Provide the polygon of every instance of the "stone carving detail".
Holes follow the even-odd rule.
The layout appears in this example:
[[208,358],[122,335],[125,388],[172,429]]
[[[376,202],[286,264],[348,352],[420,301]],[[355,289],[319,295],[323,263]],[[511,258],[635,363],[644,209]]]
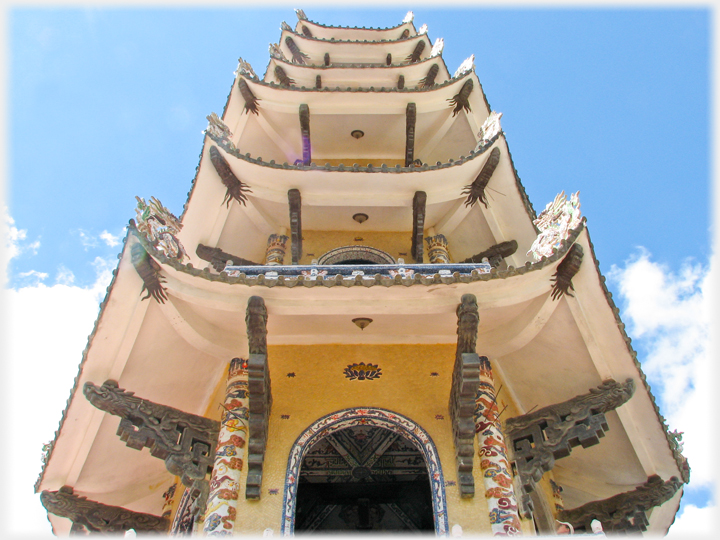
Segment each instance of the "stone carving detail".
[[448,100],[453,108],[453,117],[459,113],[463,109],[467,112],[471,112],[471,108],[469,102],[469,97],[473,89],[474,84],[472,79],[467,79],[461,88],[460,92]]
[[219,423],[213,420],[181,411],[177,409],[136,397],[133,392],[127,392],[118,386],[117,381],[107,380],[99,387],[90,382],[86,382],[83,388],[83,393],[90,403],[97,408],[121,418],[117,433],[120,438],[128,447],[140,450],[144,447],[148,447],[152,456],[163,459],[169,472],[181,478],[182,483],[191,490],[191,496],[195,499],[194,514],[203,513],[208,491],[208,485],[204,478],[212,471],[216,443],[219,430]]
[[415,48],[411,54],[406,57],[406,60],[410,63],[414,63],[419,61],[422,53],[425,48],[426,44],[424,40],[420,40],[417,44]]
[[674,476],[665,482],[657,475],[651,475],[646,482],[632,491],[621,493],[607,499],[590,502],[580,507],[568,510],[561,510],[558,514],[558,519],[571,523],[577,532],[591,532],[590,522],[594,519],[600,520],[604,531],[608,533],[639,533],[647,530],[648,522],[646,512],[654,507],[661,505],[673,497],[684,482]]
[[281,66],[277,65],[274,69],[275,76],[277,77],[281,86],[289,87],[295,84],[295,80],[289,77]]
[[424,225],[426,210],[426,202],[427,196],[424,191],[417,191],[414,196],[413,201],[413,224],[412,243],[411,252],[417,264],[422,264],[423,260],[423,247]]
[[428,244],[428,250],[429,262],[432,264],[449,264],[450,262],[447,238],[441,234],[424,238]]
[[208,126],[204,132],[213,140],[226,150],[233,151],[238,151],[232,140],[233,134],[225,123],[213,112],[206,117],[208,121]]
[[572,447],[581,445],[585,448],[599,443],[599,438],[603,437],[608,425],[604,413],[618,407],[630,399],[635,390],[634,381],[629,378],[622,384],[611,379],[604,381],[601,385],[587,393],[558,404],[545,407],[531,413],[508,419],[505,425],[507,438],[510,442],[512,458],[522,490],[521,505],[521,515],[528,518],[532,510],[530,494],[544,473],[552,469],[556,460],[570,455]]
[[302,204],[301,195],[298,189],[290,189],[288,193],[291,233],[291,246],[292,264],[298,264],[302,256],[302,231],[301,212]]
[[397,88],[399,89],[403,89],[405,85],[405,80],[404,75],[400,74],[398,78]]
[[287,61],[287,60],[282,50],[277,43],[270,43],[269,46],[269,53],[271,57],[280,60]]
[[438,64],[433,64],[428,71],[427,75],[419,81],[419,86],[423,88],[429,88],[435,85],[435,80],[439,72],[439,68]]
[[301,104],[299,108],[299,116],[302,141],[303,163],[305,165],[310,165],[311,161],[311,152],[310,129],[310,112],[307,104]]
[[168,530],[170,523],[167,518],[128,510],[122,507],[106,505],[75,494],[71,486],[63,486],[58,491],[52,492],[45,489],[40,496],[41,502],[47,511],[61,517],[70,519],[73,523],[71,534],[108,533],[119,533],[133,529],[138,532],[164,532]]
[[410,166],[414,159],[415,133],[415,129],[417,113],[415,103],[409,103],[406,108],[406,143],[405,166],[406,167]]
[[137,203],[136,210],[137,223],[136,227],[154,247],[168,257],[180,261],[187,256],[185,249],[176,236],[182,229],[182,224],[156,197],[151,197],[150,203],[146,203],[144,199],[136,196]]
[[315,88],[317,89],[321,89],[322,87],[322,82],[321,75],[317,75],[316,77],[316,81]]
[[325,66],[329,66],[331,62],[330,61],[330,57],[329,53],[325,53],[324,56],[324,64]]
[[344,370],[345,377],[350,380],[371,380],[379,378],[382,374],[381,369],[378,365],[374,364],[361,362],[362,363],[349,364]]
[[496,244],[485,250],[477,254],[462,261],[462,263],[478,263],[483,262],[483,259],[487,258],[490,265],[496,268],[498,267],[503,258],[510,256],[515,253],[518,247],[517,241],[511,240]]
[[576,275],[580,268],[583,257],[583,250],[581,245],[577,244],[573,244],[562,262],[558,265],[557,270],[551,279],[554,283],[552,287],[552,299],[555,300],[566,294],[572,297],[575,296],[569,292],[569,289],[575,290],[572,284],[572,278]]
[[238,60],[238,66],[235,72],[236,77],[241,75],[248,76],[254,79],[258,78],[251,65],[240,57]]
[[298,20],[303,21],[307,21],[308,19],[303,10],[301,9],[295,9],[295,12],[298,18]]
[[211,247],[199,244],[196,249],[196,253],[198,257],[206,261],[210,262],[214,269],[218,272],[222,272],[228,264],[230,261],[234,267],[236,265],[249,266],[258,266],[259,264],[245,259],[241,257],[227,253],[216,247]]
[[231,200],[235,200],[242,205],[246,205],[247,197],[246,193],[252,192],[248,185],[239,180],[233,172],[227,161],[215,146],[211,146],[209,152],[211,161],[223,184],[226,188],[226,194],[221,204],[226,203],[226,207],[229,207]]
[[463,74],[475,68],[474,61],[474,54],[473,54],[465,60],[464,60],[456,71],[453,76],[453,78],[457,78]]
[[458,325],[457,333],[458,337],[449,406],[449,410],[452,421],[459,483],[461,497],[473,497],[475,492],[473,473],[473,463],[475,428],[474,414],[475,408],[475,399],[479,383],[480,359],[475,351],[479,318],[476,296],[469,294],[464,294],[457,309]]
[[431,52],[430,56],[433,57],[441,54],[444,47],[444,42],[443,38],[437,38],[431,50]]
[[563,190],[546,207],[533,222],[540,232],[527,254],[532,254],[535,260],[539,260],[543,257],[550,257],[555,249],[559,248],[562,242],[567,239],[571,231],[579,225],[581,220],[579,197],[579,192],[573,193],[568,201]]
[[140,300],[145,300],[152,296],[157,302],[164,303],[168,298],[166,292],[166,288],[161,284],[165,283],[165,279],[160,273],[161,266],[151,257],[140,243],[134,243],[131,249],[131,261],[136,270],[143,282],[143,287],[140,294],[147,290],[147,295]]
[[302,25],[301,29],[303,34],[307,37],[308,37],[312,38],[313,36],[311,32],[307,26],[306,25]]
[[289,238],[288,236],[284,235],[271,234],[268,238],[268,242],[267,244],[265,265],[272,266],[282,265],[284,262],[284,258],[286,251],[286,244]]
[[259,99],[255,97],[244,78],[238,78],[238,87],[245,102],[244,111],[247,112],[251,112],[257,115],[259,114],[258,109],[258,103]]
[[309,57],[304,53],[302,52],[294,41],[290,36],[286,36],[285,42],[292,54],[292,62],[298,64],[305,65],[306,61]]
[[464,205],[472,207],[479,200],[487,209],[488,206],[485,191],[494,171],[498,166],[500,158],[500,148],[494,147],[480,172],[472,184],[466,186],[461,194],[468,195]]
[[284,21],[282,21],[281,24],[281,31],[285,31],[292,32],[292,28]]
[[392,64],[392,54],[390,53],[388,53],[386,57],[386,65],[389,66]]
[[478,137],[478,142],[476,146],[476,151],[489,143],[497,135],[502,131],[500,120],[502,113],[497,113],[493,110],[488,117],[487,117],[477,135]]
[[263,298],[256,296],[249,298],[246,316],[246,320],[249,348],[248,373],[249,407],[248,474],[246,488],[246,499],[260,499],[261,491],[263,462],[267,441],[268,421],[272,403],[270,378],[267,362],[267,312]]

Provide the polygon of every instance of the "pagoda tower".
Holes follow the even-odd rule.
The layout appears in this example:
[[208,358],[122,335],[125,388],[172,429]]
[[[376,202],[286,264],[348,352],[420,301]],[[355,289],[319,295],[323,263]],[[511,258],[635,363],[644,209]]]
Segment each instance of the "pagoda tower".
[[56,436],[48,449],[36,487],[56,535],[80,532],[162,531],[171,534],[288,534],[317,531],[434,531],[438,536],[462,534],[524,535],[554,534],[561,521],[582,532],[600,524],[606,532],[665,533],[673,521],[690,471],[676,434],[668,432],[598,267],[577,196],[562,193],[537,216],[516,173],[497,112],[490,109],[471,57],[452,73],[442,59],[443,40],[430,41],[426,25],[416,30],[411,13],[393,28],[332,27],[311,21],[298,9],[294,28],[284,22],[262,79],[241,59],[221,117],[211,113],[195,178],[179,219],[154,198],[139,202]]

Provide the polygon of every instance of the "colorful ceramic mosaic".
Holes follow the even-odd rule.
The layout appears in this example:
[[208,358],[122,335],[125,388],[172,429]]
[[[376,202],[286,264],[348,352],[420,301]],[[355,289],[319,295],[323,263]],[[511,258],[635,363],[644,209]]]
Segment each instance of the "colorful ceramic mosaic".
[[521,532],[517,504],[512,485],[511,467],[507,458],[507,450],[498,417],[498,410],[492,370],[489,360],[485,357],[481,357],[480,372],[480,383],[476,399],[475,420],[476,432],[478,436],[480,462],[490,517],[491,529],[494,536],[520,536]]
[[192,510],[194,500],[191,496],[191,490],[187,488],[185,489],[178,505],[178,509],[175,515],[170,531],[170,536],[182,536],[191,535],[194,527],[194,517]]
[[268,266],[275,266],[283,264],[286,251],[287,243],[289,236],[273,234],[269,236],[266,251],[266,257],[265,264]]
[[136,210],[137,228],[155,248],[164,253],[167,257],[181,261],[188,256],[183,246],[176,236],[182,228],[182,224],[156,197],[151,197],[150,203],[146,203],[144,199],[136,196],[137,204]]
[[235,358],[230,363],[226,396],[216,452],[205,516],[203,531],[208,535],[221,535],[232,534],[236,515],[236,510],[240,487],[240,480],[247,437],[248,423],[248,383],[247,360]]
[[355,363],[347,366],[344,371],[346,378],[353,380],[372,380],[378,378],[382,375],[381,370],[378,365],[361,363]]
[[431,264],[446,264],[450,263],[450,259],[448,249],[448,242],[446,237],[441,234],[424,238],[428,245],[428,256]]
[[178,484],[176,480],[176,482],[170,486],[167,491],[163,493],[164,503],[161,516],[165,518],[169,518],[172,513],[172,511],[174,504],[174,498],[177,488]]
[[550,257],[554,251],[560,247],[562,241],[566,240],[571,232],[580,224],[581,218],[579,198],[579,192],[572,194],[568,202],[564,190],[554,198],[533,222],[540,232],[527,254],[532,254],[535,260],[539,260],[543,257]]
[[410,441],[422,453],[430,480],[433,506],[433,514],[436,534],[444,536],[448,534],[448,523],[444,481],[441,464],[434,443],[423,429],[405,416],[384,409],[368,408],[352,408],[335,412],[316,421],[303,432],[294,443],[288,459],[281,528],[281,534],[285,536],[294,535],[296,497],[301,465],[306,453],[324,437],[348,427],[361,426],[374,426],[381,427],[401,435]]

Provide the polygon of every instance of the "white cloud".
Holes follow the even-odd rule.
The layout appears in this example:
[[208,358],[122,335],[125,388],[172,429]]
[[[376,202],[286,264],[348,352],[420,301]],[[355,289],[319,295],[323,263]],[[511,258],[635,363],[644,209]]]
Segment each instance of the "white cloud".
[[[3,215],[0,224],[0,232],[4,240],[4,249],[0,255],[4,254],[4,259],[0,259],[2,263],[0,274],[0,285],[4,286],[7,281],[7,265],[11,259],[15,258],[25,251],[31,251],[35,255],[40,246],[39,239],[26,245],[27,235],[27,230],[15,228],[15,220],[9,215],[7,207],[3,206]],[[44,279],[46,276],[40,279]]]
[[48,277],[48,274],[44,272],[40,272],[35,270],[30,270],[30,271],[19,273],[17,277],[25,278],[32,277],[36,279],[36,284],[44,280]]
[[691,467],[691,486],[713,486],[715,481],[714,432],[716,420],[707,416],[717,409],[713,406],[715,374],[713,373],[711,327],[715,283],[714,278],[717,272],[716,258],[712,257],[709,266],[684,262],[678,272],[674,272],[665,266],[652,261],[649,253],[642,249],[639,254],[626,263],[624,268],[613,267],[608,277],[618,286],[625,308],[622,315],[649,380],[662,412],[672,430],[683,432],[684,454],[688,459]]
[[64,285],[73,285],[75,278],[74,273],[63,265],[58,266],[58,273],[56,277],[56,283]]
[[682,512],[676,519],[670,529],[666,538],[673,539],[704,538],[715,538],[717,533],[718,506],[713,506],[699,508],[693,505],[687,505]]
[[109,247],[114,247],[119,245],[120,241],[119,236],[113,235],[106,230],[102,230],[104,231],[98,237],[105,242]]
[[85,248],[86,252],[88,248],[96,247],[98,244],[97,238],[92,235],[81,229],[77,231],[80,238],[81,243]]

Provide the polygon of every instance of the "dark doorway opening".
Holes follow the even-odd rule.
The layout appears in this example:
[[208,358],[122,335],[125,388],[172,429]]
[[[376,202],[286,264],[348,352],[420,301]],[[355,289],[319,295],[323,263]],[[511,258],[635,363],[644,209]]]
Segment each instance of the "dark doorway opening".
[[411,532],[434,532],[431,489],[426,464],[420,451],[407,439],[398,433],[376,426],[353,426],[333,433],[318,441],[306,454],[301,467],[297,494],[295,524],[295,533],[324,532],[379,532],[404,531]]

